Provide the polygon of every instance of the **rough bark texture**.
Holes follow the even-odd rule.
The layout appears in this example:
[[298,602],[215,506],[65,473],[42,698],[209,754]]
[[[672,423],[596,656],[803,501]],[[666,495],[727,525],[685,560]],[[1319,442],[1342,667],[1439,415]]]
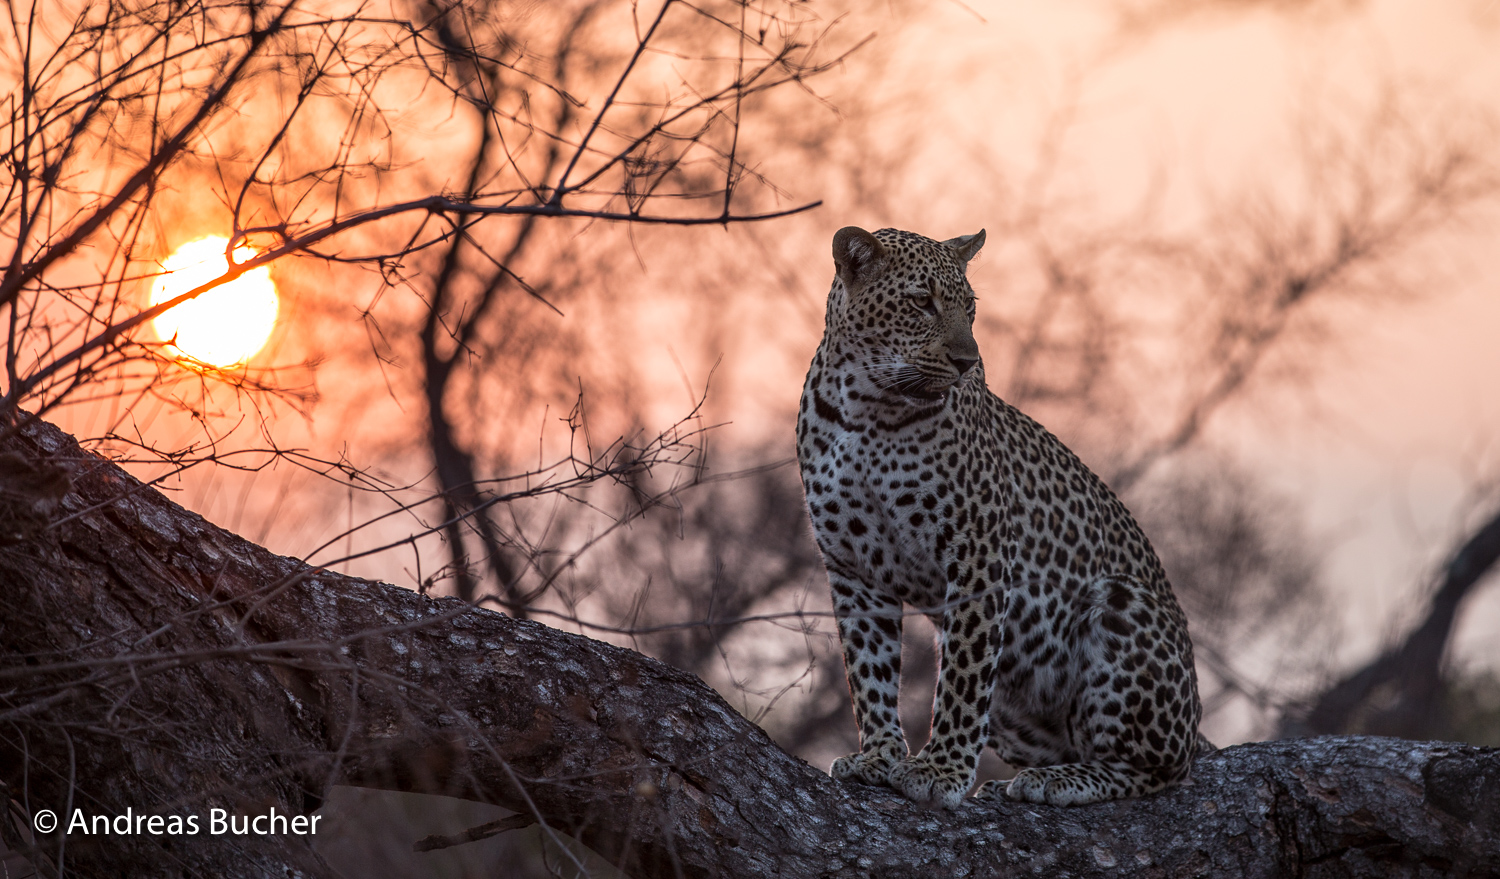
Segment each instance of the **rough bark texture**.
[[[1192,785],[1156,797],[1072,809],[971,802],[948,814],[919,808],[885,790],[845,785],[786,754],[697,679],[631,651],[391,586],[312,570],[214,527],[77,447],[52,427],[37,425],[6,444],[29,457],[72,460],[73,488],[45,530],[0,549],[0,778],[20,820],[4,823],[11,848],[28,844],[19,830],[36,810],[206,815],[209,808],[305,815],[333,781],[483,799],[540,816],[549,827],[575,835],[634,875],[649,876],[1500,876],[1500,750],[1390,739],[1334,738],[1273,742],[1231,748],[1199,761]],[[33,858],[80,875],[317,876],[329,873],[301,836],[191,836],[47,837]]]

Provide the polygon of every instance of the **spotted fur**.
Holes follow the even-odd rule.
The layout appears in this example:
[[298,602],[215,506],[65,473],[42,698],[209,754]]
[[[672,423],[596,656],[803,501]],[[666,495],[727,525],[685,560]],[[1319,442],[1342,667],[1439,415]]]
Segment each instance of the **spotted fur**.
[[[1184,780],[1200,741],[1197,731],[1201,711],[1187,624],[1154,551],[1132,516],[1105,484],[1050,432],[988,391],[972,328],[976,301],[965,268],[984,243],[984,232],[943,242],[888,228],[873,233],[848,226],[832,241],[837,273],[828,298],[825,334],[805,381],[798,423],[798,457],[816,537],[827,567],[860,736],[860,752],[835,760],[833,776],[892,786],[913,800],[955,807],[974,784],[980,751],[986,743],[1020,771],[1003,789],[1011,799],[1064,806],[1142,795]],[[939,632],[940,665],[929,743],[910,756],[897,713],[903,607],[927,613]],[[993,782],[980,795],[997,795]]]

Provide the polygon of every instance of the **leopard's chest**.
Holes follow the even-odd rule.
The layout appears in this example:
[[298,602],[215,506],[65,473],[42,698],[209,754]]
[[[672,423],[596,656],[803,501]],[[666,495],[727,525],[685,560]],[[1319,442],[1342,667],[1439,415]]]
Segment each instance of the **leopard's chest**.
[[1106,572],[1126,573],[1150,581],[1155,573],[1139,563],[1138,530],[1105,489],[1052,436],[1041,429],[1002,431],[1003,413],[983,409],[982,389],[952,395],[942,411],[930,417],[893,425],[851,418],[810,380],[799,420],[799,460],[816,537],[827,563],[863,583],[916,605],[941,603],[951,597],[955,566],[987,581],[1004,580],[1072,594],[1085,582]]
[[942,431],[940,416],[896,427],[804,417],[799,420],[799,461],[816,538],[827,563],[871,588],[919,607],[940,605],[948,599],[949,583],[944,571],[956,545],[953,474],[937,460],[941,451],[951,445],[953,438]]

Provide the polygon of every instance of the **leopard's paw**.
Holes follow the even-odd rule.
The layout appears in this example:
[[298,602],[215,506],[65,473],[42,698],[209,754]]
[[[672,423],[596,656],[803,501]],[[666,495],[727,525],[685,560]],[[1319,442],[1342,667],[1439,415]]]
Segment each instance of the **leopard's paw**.
[[975,770],[962,767],[954,767],[923,752],[896,765],[890,773],[890,784],[908,798],[919,803],[930,804],[946,809],[956,808],[974,782]]
[[862,752],[848,755],[835,760],[830,770],[831,777],[841,780],[851,780],[873,785],[890,785],[890,772],[908,754],[903,743],[888,743]]
[[1138,794],[1144,791],[1130,788],[1117,776],[1119,772],[1090,764],[1065,764],[1056,766],[1022,769],[1009,783],[1004,792],[1010,799],[1029,803],[1062,806],[1084,805]]

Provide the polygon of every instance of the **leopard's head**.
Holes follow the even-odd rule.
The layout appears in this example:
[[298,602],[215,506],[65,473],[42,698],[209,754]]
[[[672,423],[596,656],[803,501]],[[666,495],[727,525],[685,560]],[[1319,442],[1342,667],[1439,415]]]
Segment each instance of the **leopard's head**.
[[851,225],[836,232],[832,247],[837,272],[829,302],[827,331],[852,358],[856,369],[850,374],[868,381],[879,394],[936,400],[965,378],[981,361],[972,330],[976,299],[966,276],[967,265],[984,245],[985,231],[941,242],[904,231],[886,228],[873,233]]

